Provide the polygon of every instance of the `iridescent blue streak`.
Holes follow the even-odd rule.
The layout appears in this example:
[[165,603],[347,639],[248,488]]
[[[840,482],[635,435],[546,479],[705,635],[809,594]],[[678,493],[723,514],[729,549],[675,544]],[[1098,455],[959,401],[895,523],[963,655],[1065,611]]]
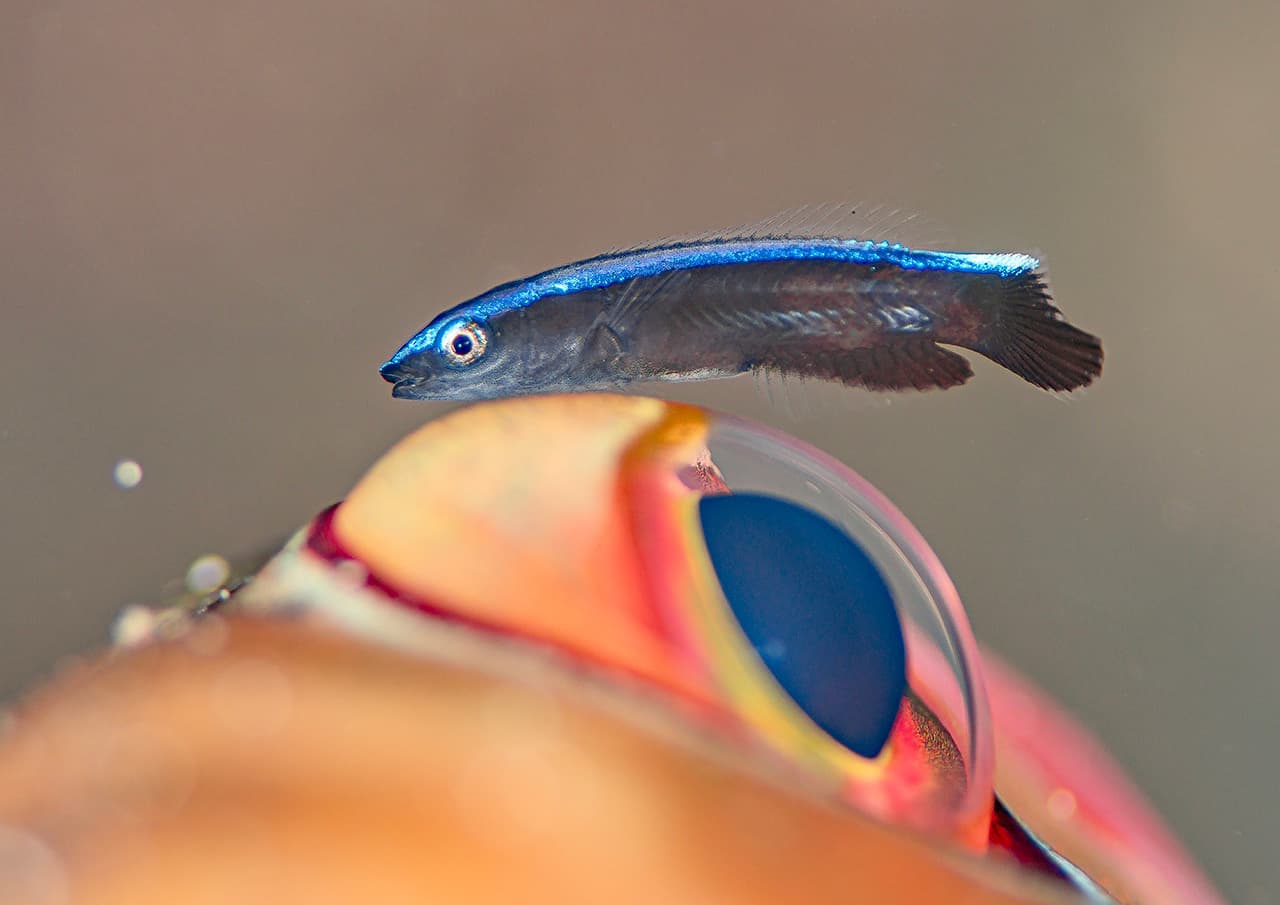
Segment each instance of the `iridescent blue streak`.
[[[716,240],[677,244],[602,255],[502,285],[452,309],[471,318],[485,318],[533,304],[543,298],[580,292],[677,270],[709,266],[789,260],[834,260],[869,266],[886,265],[910,270],[994,274],[1007,279],[1025,274],[1039,267],[1037,258],[1017,253],[986,254],[914,250],[898,244],[827,238],[754,238]],[[449,322],[444,317],[409,340],[390,360],[393,364],[434,346],[440,327]]]

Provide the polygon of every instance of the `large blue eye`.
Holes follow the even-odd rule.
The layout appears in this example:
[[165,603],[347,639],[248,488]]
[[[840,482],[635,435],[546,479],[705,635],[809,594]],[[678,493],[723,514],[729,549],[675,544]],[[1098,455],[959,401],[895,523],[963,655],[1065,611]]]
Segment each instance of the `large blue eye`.
[[883,749],[899,711],[907,685],[903,629],[888,585],[870,557],[839,527],[807,508],[779,498],[746,493],[703,497],[698,504],[706,548],[726,600],[742,630],[777,683],[816,725],[845,747],[863,757],[874,758]]

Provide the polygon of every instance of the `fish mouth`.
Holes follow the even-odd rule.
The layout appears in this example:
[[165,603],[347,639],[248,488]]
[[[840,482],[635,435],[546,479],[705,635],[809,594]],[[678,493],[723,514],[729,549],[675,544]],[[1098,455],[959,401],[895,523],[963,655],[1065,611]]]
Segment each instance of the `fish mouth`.
[[417,399],[424,398],[426,394],[422,388],[428,379],[419,372],[393,359],[383,364],[379,370],[380,375],[388,382],[393,384],[392,396],[396,398]]
[[395,357],[379,366],[379,373],[382,378],[388,382],[395,383],[412,376],[411,372],[399,361]]
[[428,379],[421,377],[405,377],[395,381],[392,391],[393,398],[412,399],[419,399],[426,398],[427,394],[424,387]]

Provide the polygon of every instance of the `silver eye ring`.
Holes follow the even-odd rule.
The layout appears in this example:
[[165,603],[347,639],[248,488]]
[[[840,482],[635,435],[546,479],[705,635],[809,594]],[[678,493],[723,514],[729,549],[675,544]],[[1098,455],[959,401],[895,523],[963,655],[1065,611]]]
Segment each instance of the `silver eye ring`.
[[479,324],[473,321],[458,321],[446,327],[440,335],[439,348],[446,362],[455,367],[463,367],[471,364],[484,355],[489,341],[487,331]]

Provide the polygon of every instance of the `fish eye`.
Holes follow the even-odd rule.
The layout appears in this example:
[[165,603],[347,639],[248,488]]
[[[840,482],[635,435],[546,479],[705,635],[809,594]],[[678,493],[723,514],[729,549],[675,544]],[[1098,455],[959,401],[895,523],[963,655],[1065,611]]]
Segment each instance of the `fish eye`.
[[474,321],[458,321],[448,326],[442,331],[439,343],[440,351],[449,364],[456,367],[462,367],[470,364],[482,357],[488,344],[488,336],[486,330],[479,324]]

